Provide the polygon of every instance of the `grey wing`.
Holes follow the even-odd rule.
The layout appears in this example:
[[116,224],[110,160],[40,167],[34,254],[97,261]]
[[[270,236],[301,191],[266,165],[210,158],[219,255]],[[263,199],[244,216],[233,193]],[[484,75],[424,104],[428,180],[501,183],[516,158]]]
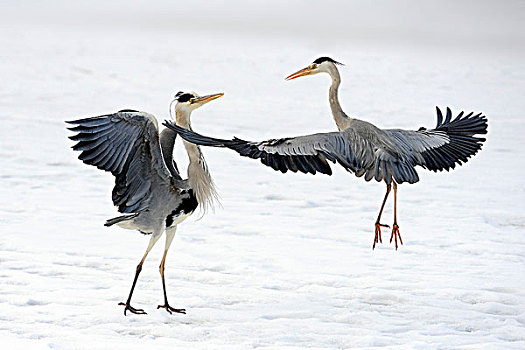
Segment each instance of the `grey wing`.
[[262,163],[284,173],[290,170],[294,172],[313,173],[319,172],[330,175],[332,171],[327,160],[338,163],[346,169],[359,177],[364,176],[365,180],[369,181],[374,178],[378,181],[384,180],[390,183],[392,177],[400,183],[407,181],[412,182],[418,181],[417,173],[414,169],[415,164],[408,159],[403,159],[396,153],[394,148],[381,141],[384,132],[366,123],[361,123],[360,127],[347,129],[339,132],[320,133],[311,135],[288,138],[276,139],[260,142],[251,142],[237,138],[227,140],[208,137],[180,127],[170,122],[166,122],[163,124],[176,132],[187,141],[206,146],[226,147],[234,150],[243,156],[261,160]]
[[289,170],[315,174],[316,171],[330,175],[332,172],[327,160],[338,163],[349,171],[354,172],[366,165],[368,157],[373,153],[366,143],[355,142],[345,132],[330,132],[287,138],[269,140],[261,142],[247,142],[236,138],[228,147],[234,149],[242,155],[254,158],[260,158],[262,163],[282,172]]
[[323,160],[329,160],[333,162],[337,162],[347,170],[356,174],[363,169],[370,168],[374,161],[376,151],[371,143],[357,133],[350,130],[346,130],[341,132],[320,133],[316,134],[283,139],[266,141],[254,144],[259,151],[265,152],[271,155],[279,155],[295,157],[302,156],[316,156]]
[[100,169],[111,172],[115,177],[115,186],[112,193],[113,204],[118,207],[119,212],[126,213],[136,213],[145,210],[149,204],[154,186],[170,183],[170,173],[165,165],[159,143],[159,136],[155,117],[146,113],[129,110],[124,110],[113,114],[77,120],[67,122],[76,126],[68,128],[78,134],[69,138],[77,142],[72,148],[77,151],[81,151],[79,157],[84,163],[93,165]]
[[182,128],[171,122],[165,122],[164,125],[178,133],[181,137],[190,142],[205,146],[226,147],[236,151],[241,155],[255,159],[260,159],[262,163],[284,173],[288,171],[316,174],[318,172],[331,175],[332,171],[328,161],[337,162],[349,171],[356,172],[365,167],[372,166],[374,157],[374,150],[371,144],[354,133],[338,132],[321,133],[310,135],[289,138],[273,139],[261,142],[251,142],[236,138],[229,140],[220,139],[204,136],[187,129]]
[[448,107],[444,121],[440,110],[436,107],[438,119],[436,127],[429,130],[422,128],[417,131],[401,130],[397,129],[384,131],[391,136],[402,154],[416,164],[433,171],[438,171],[454,169],[457,164],[461,165],[480,150],[485,138],[476,137],[475,135],[487,133],[487,118],[480,113],[474,116],[472,112],[466,115],[462,112],[453,120],[451,111]]

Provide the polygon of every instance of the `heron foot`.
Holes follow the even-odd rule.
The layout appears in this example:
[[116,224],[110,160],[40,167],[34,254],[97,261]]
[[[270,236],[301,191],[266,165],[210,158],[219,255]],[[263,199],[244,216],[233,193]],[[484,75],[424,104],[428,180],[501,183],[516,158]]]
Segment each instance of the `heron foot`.
[[381,227],[385,227],[388,228],[391,226],[387,225],[381,224],[378,222],[376,222],[375,225],[375,236],[373,245],[373,249],[375,249],[376,243],[382,243],[381,232]]
[[164,308],[168,312],[171,314],[174,312],[177,313],[186,314],[186,310],[184,309],[177,309],[170,306],[166,300],[165,305],[158,305],[157,309]]
[[390,240],[390,243],[392,243],[392,239],[395,239],[395,248],[397,251],[398,247],[398,238],[400,243],[402,246],[403,244],[399,230],[399,225],[398,227],[397,223],[394,223]]
[[117,305],[120,305],[125,306],[124,313],[125,317],[126,315],[126,311],[130,311],[131,313],[138,314],[148,314],[142,309],[136,309],[132,307],[129,303],[125,303],[121,302]]

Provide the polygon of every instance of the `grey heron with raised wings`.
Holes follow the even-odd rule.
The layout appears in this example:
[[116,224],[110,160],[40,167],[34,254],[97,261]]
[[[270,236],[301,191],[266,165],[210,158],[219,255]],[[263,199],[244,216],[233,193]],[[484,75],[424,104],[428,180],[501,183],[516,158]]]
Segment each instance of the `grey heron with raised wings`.
[[341,108],[338,97],[338,90],[341,80],[337,67],[340,63],[328,57],[320,57],[308,66],[288,76],[286,80],[322,73],[328,74],[332,81],[329,91],[329,103],[338,131],[295,137],[275,139],[259,142],[251,142],[236,138],[225,140],[203,136],[194,132],[167,122],[166,126],[177,132],[186,140],[201,145],[230,148],[243,156],[260,159],[262,163],[284,173],[288,171],[314,174],[318,172],[331,175],[332,171],[327,161],[338,163],[348,171],[368,181],[373,180],[386,182],[386,192],[375,225],[374,249],[377,242],[382,242],[381,227],[390,227],[380,223],[382,213],[392,186],[394,191],[394,219],[390,241],[394,238],[396,251],[402,241],[397,220],[397,185],[405,182],[414,183],[419,181],[416,165],[435,172],[452,169],[465,162],[480,150],[485,139],[475,135],[487,134],[487,118],[480,113],[475,115],[460,113],[453,120],[451,110],[447,108],[445,118],[437,107],[437,126],[432,129],[421,128],[417,131],[397,129],[381,129],[368,122],[348,116]]
[[[164,274],[166,257],[178,225],[193,213],[199,207],[205,212],[218,197],[199,146],[183,140],[189,159],[186,179],[182,179],[173,157],[173,150],[177,134],[169,129],[165,129],[159,134],[157,119],[150,114],[133,110],[122,110],[117,113],[77,120],[67,122],[76,126],[68,128],[77,133],[69,138],[77,142],[72,148],[76,151],[80,151],[79,159],[85,163],[112,173],[115,177],[115,184],[112,194],[113,203],[123,215],[107,220],[105,226],[117,225],[126,229],[133,229],[151,237],[145,253],[136,268],[135,275],[127,301],[119,304],[125,306],[124,315],[129,311],[136,314],[145,314],[144,309],[137,309],[131,306],[131,300],[136,283],[147,255],[165,231],[166,241],[160,268],[164,297],[164,304],[157,307],[166,309],[170,313],[185,313],[185,309],[178,309],[170,306],[167,298]],[[222,97],[223,93],[201,96],[193,92],[178,92],[170,105],[170,114],[173,102],[177,101],[174,108],[176,124],[187,129],[191,129],[190,116],[192,111],[217,98]]]

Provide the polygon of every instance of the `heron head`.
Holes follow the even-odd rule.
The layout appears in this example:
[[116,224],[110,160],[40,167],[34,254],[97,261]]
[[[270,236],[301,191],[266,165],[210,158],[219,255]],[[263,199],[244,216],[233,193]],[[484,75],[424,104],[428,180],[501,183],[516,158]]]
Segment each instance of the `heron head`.
[[312,75],[320,73],[326,73],[330,74],[330,70],[335,68],[335,65],[344,65],[341,63],[336,61],[329,57],[320,57],[312,62],[310,65],[292,74],[285,78],[285,80],[291,80],[303,76]]
[[175,110],[179,110],[183,111],[190,112],[202,106],[207,103],[220,97],[224,95],[223,93],[219,93],[215,94],[200,96],[196,93],[192,91],[193,92],[185,92],[179,91],[174,97],[172,103],[176,101]]

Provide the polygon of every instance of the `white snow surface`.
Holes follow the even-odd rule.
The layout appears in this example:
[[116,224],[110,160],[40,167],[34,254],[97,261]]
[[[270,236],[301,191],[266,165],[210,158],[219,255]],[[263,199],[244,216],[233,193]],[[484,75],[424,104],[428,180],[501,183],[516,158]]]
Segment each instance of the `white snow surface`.
[[[2,349],[189,349],[304,348],[525,349],[525,190],[523,152],[525,148],[523,7],[517,2],[428,2],[426,7],[415,2],[346,2],[295,1],[286,5],[276,2],[137,2],[5,2],[0,5],[0,164],[0,341]],[[78,162],[64,121],[132,108],[153,113],[160,121],[169,118],[168,105],[177,90],[193,90],[201,94],[222,92],[226,95],[192,114],[193,129],[206,135],[258,140],[336,130],[327,102],[329,79],[321,75],[285,82],[283,78],[325,54],[343,62],[340,96],[345,112],[383,127],[416,129],[436,125],[435,106],[486,113],[490,130],[483,150],[464,165],[449,173],[431,173],[419,168],[420,183],[399,186],[398,217],[404,245],[396,252],[385,229],[382,243],[372,252],[374,222],[386,187],[381,183],[364,181],[335,166],[333,176],[280,173],[225,149],[203,149],[222,198],[222,206],[198,221],[196,215],[180,225],[166,263],[167,294],[172,306],[187,308],[187,315],[171,314],[155,308],[164,301],[158,268],[164,243],[161,239],[146,261],[131,303],[149,314],[124,316],[119,302],[126,300],[136,267],[147,246],[148,238],[134,231],[103,227],[104,220],[119,215],[111,203],[112,175]],[[183,168],[187,161],[179,140],[175,156]],[[392,197],[381,220],[392,225]]]

